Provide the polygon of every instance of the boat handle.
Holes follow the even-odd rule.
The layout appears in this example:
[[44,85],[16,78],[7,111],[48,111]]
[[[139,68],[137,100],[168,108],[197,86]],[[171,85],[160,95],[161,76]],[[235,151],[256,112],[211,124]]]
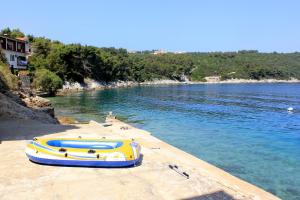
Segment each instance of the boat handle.
[[66,152],[67,150],[63,148],[61,148],[60,147],[59,152]]
[[90,154],[96,153],[96,151],[91,149],[87,152]]

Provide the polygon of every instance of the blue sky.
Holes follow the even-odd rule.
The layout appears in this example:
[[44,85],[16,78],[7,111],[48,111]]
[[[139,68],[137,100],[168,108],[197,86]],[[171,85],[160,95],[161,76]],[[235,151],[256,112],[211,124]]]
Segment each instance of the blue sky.
[[263,52],[289,52],[300,51],[300,1],[294,0],[180,0],[111,0],[107,1],[87,0],[83,1],[59,0],[44,1],[32,0],[22,1],[14,0],[13,2],[1,1],[0,24],[1,29],[8,26],[12,28],[19,28],[26,33],[46,37],[68,43],[79,43],[103,47],[122,47],[130,50],[163,49],[171,51],[234,51],[244,49],[256,49]]

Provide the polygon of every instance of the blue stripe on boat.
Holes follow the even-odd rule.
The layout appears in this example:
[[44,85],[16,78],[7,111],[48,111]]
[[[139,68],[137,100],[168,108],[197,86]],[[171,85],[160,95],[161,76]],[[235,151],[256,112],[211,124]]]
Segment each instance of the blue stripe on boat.
[[30,143],[36,146],[44,149],[49,151],[56,152],[58,152],[56,150],[49,148],[39,144],[40,143],[32,142]]
[[27,154],[28,158],[32,161],[37,163],[51,165],[71,166],[76,166],[95,167],[125,167],[132,166],[137,163],[139,162],[139,158],[135,160],[125,161],[89,161],[69,160],[63,160],[53,159],[41,158],[29,155],[30,154]]
[[[49,148],[39,144],[40,143],[32,142],[30,143],[32,144],[43,149],[54,152],[59,153],[59,151]],[[70,156],[81,158],[95,158],[95,156],[90,156],[86,155],[88,156],[82,155],[74,155],[76,154],[69,153]]]
[[123,142],[119,141],[98,141],[80,140],[50,140],[46,143],[50,146],[57,147],[70,148],[74,148],[93,149],[113,149],[122,146]]

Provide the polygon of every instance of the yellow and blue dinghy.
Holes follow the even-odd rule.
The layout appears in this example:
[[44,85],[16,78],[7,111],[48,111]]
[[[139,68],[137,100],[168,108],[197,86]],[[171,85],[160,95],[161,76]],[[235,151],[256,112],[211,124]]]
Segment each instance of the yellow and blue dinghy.
[[140,157],[140,145],[134,141],[128,140],[116,140],[100,139],[60,138],[34,138],[34,140],[30,141],[27,146],[26,150],[26,154],[31,161],[38,163],[51,165],[74,166],[99,167],[120,167],[133,166],[139,161]]

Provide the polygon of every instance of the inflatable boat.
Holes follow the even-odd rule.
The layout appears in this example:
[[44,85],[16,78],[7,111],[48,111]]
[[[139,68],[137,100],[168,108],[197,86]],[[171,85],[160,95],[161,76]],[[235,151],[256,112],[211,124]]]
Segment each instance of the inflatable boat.
[[140,158],[140,145],[132,140],[119,140],[97,139],[65,138],[35,138],[28,143],[26,150],[26,154],[31,161],[42,164],[54,165],[71,166],[100,167],[123,167],[132,166],[138,163]]

